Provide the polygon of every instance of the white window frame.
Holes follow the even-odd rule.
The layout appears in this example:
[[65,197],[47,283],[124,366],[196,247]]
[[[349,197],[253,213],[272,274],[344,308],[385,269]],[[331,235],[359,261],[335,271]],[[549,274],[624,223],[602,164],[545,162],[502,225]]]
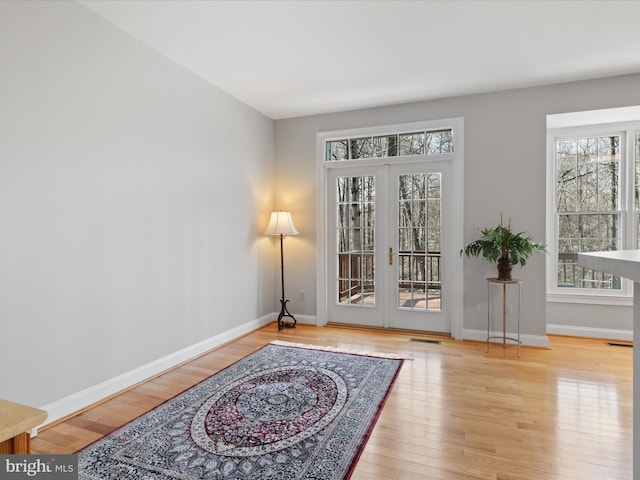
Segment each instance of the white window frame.
[[620,202],[619,207],[620,217],[620,249],[636,249],[638,240],[634,197],[635,189],[635,135],[640,132],[640,121],[604,123],[551,128],[547,130],[547,212],[546,241],[549,252],[546,260],[547,282],[547,301],[552,302],[632,306],[633,285],[629,280],[621,278],[621,290],[593,289],[573,287],[569,288],[558,287],[557,282],[558,254],[557,250],[558,226],[556,211],[556,140],[565,137],[574,137],[620,135],[620,146],[621,153],[620,174]]

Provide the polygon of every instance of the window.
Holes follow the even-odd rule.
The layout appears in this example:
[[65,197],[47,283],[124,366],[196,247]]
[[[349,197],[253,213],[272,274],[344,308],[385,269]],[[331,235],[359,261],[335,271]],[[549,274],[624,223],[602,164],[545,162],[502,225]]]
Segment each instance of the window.
[[558,227],[557,239],[558,267],[557,283],[559,287],[571,287],[601,289],[620,289],[620,279],[609,274],[583,269],[577,265],[577,252],[619,250],[621,227],[620,194],[620,134],[609,134],[609,136],[585,136],[555,139],[556,170],[556,212]]
[[420,155],[433,155],[447,153],[453,153],[453,138],[451,129],[424,131],[355,138],[333,140],[326,143],[326,151],[325,162],[362,159]]
[[548,131],[549,157],[550,217],[548,241],[550,250],[549,262],[548,293],[562,295],[570,294],[611,296],[620,295],[630,295],[631,291],[627,281],[610,274],[582,268],[578,264],[578,252],[607,251],[639,248],[640,242],[640,122],[552,129]]

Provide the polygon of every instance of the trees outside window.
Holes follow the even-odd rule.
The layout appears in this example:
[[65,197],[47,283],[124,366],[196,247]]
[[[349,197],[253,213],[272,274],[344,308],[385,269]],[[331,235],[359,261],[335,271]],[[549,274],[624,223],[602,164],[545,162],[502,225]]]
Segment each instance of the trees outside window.
[[640,203],[639,187],[640,175],[640,124],[596,127],[577,129],[552,131],[549,138],[553,157],[553,182],[550,186],[554,193],[553,217],[554,223],[554,241],[551,246],[553,254],[554,284],[549,287],[551,291],[619,294],[625,293],[623,280],[610,274],[586,269],[578,266],[577,257],[579,252],[608,251],[638,248],[638,215]]

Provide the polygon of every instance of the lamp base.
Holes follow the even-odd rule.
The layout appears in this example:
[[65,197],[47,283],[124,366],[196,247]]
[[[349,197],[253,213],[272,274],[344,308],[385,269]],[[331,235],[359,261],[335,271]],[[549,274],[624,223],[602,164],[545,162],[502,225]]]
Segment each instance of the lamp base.
[[[280,313],[278,317],[278,332],[284,328],[295,328],[297,322],[295,318],[288,310],[286,305],[289,300],[280,299],[281,309]],[[290,322],[285,323],[283,320],[284,317],[290,317],[293,321],[292,323]]]

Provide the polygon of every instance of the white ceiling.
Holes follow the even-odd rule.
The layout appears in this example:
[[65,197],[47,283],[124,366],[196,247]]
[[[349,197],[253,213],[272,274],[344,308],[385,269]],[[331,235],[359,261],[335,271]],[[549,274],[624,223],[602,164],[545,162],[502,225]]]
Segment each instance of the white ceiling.
[[121,0],[77,0],[82,4],[164,55],[273,119],[409,102],[630,73],[640,72],[640,1],[541,1],[508,0],[490,1],[404,1],[366,0],[316,1]]

